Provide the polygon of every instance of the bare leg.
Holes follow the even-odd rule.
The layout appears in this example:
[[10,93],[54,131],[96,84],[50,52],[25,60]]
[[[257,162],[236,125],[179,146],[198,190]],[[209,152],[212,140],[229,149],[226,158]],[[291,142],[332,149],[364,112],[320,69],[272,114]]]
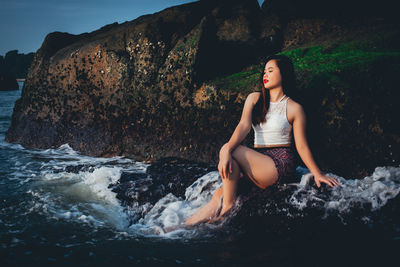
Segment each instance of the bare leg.
[[268,156],[249,148],[242,145],[239,145],[232,153],[232,157],[236,160],[240,167],[241,171],[255,183],[259,188],[264,189],[269,186],[273,184],[277,181],[278,177],[278,173],[275,164],[272,159]]
[[196,224],[202,222],[207,221],[213,217],[216,216],[216,212],[218,211],[220,199],[222,196],[223,192],[222,187],[218,189],[214,192],[214,193],[211,200],[208,203],[198,210],[189,218],[185,221],[185,225],[189,225]]
[[208,203],[193,214],[190,218],[186,220],[185,225],[189,225],[211,220],[211,219],[217,215],[217,212],[220,206],[220,200],[223,195],[223,202],[222,209],[220,214],[224,213],[232,207],[236,199],[236,195],[237,187],[238,182],[241,177],[240,174],[240,169],[238,163],[233,158],[232,165],[232,173],[229,179],[223,179],[223,185],[221,188],[217,189],[212,198]]
[[232,173],[229,179],[223,179],[223,204],[222,209],[219,216],[223,215],[225,212],[232,208],[233,205],[236,199],[237,187],[240,177],[240,168],[238,162],[234,159],[232,157]]
[[[235,174],[234,168],[236,168],[243,173],[249,178],[259,187],[263,189],[271,185],[277,181],[278,175],[275,165],[273,161],[270,157],[258,152],[254,150],[241,145],[239,145],[232,153],[233,161],[234,163],[232,167],[233,169],[233,173]],[[236,197],[237,182],[232,184],[228,183],[224,183],[224,194],[223,207],[218,217],[212,221],[220,221],[223,219],[223,215],[232,208]],[[225,190],[225,187],[229,189],[230,190]],[[229,198],[226,201],[225,197]]]
[[223,187],[217,190],[219,193],[214,193],[212,200],[193,215],[184,223],[187,225],[205,221],[209,221],[211,217],[215,216],[219,206],[219,201],[222,194],[223,196],[223,207],[217,219],[222,217],[221,216],[225,213],[232,207],[236,199],[237,185],[240,178],[240,170],[255,183],[259,187],[263,189],[275,183],[278,178],[278,173],[274,163],[270,157],[242,145],[239,145],[232,153],[232,173],[230,179],[223,179]]

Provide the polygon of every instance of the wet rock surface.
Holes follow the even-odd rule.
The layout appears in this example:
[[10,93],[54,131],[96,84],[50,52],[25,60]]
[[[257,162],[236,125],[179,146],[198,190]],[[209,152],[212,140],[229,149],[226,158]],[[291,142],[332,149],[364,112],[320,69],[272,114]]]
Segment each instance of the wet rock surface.
[[143,205],[147,203],[154,204],[163,197],[170,193],[183,199],[185,198],[185,189],[200,177],[209,172],[215,170],[215,166],[211,166],[207,164],[176,158],[165,158],[148,167],[145,174],[129,173],[123,172],[120,179],[117,184],[109,185],[113,192],[117,193],[116,197],[121,201],[123,205],[131,205],[134,203],[139,205]]
[[[318,189],[313,181],[300,191],[297,185],[290,184],[270,187],[265,190],[255,190],[240,197],[239,206],[231,213],[226,216],[223,222],[225,227],[238,235],[238,240],[250,240],[255,237],[260,243],[263,236],[269,236],[267,242],[278,244],[283,241],[302,240],[308,244],[315,242],[321,242],[321,237],[325,236],[331,240],[322,247],[314,248],[314,251],[324,251],[323,247],[345,247],[355,252],[372,249],[371,253],[378,253],[378,248],[373,249],[367,246],[354,246],[358,241],[363,240],[369,244],[375,240],[384,240],[395,243],[395,238],[399,235],[397,226],[400,222],[399,216],[392,216],[400,211],[400,199],[398,195],[394,198],[388,200],[384,206],[375,210],[370,203],[365,203],[354,200],[345,211],[327,207],[326,202],[332,200],[334,194],[331,188],[324,185]],[[305,200],[303,208],[293,205],[294,199],[301,199]],[[306,198],[310,191],[318,192],[312,199]],[[343,244],[343,240],[350,240],[348,244]],[[352,254],[347,252],[343,254],[349,256]]]

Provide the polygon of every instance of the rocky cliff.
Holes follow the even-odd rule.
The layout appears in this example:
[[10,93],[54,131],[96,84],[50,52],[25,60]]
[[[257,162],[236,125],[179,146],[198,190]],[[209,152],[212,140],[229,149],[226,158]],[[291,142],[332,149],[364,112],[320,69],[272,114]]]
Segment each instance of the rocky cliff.
[[[399,64],[397,23],[385,17],[336,17],[328,14],[321,17],[291,11],[294,1],[283,7],[267,0],[261,9],[256,0],[213,1],[201,1],[174,7],[121,24],[113,23],[93,32],[78,35],[56,32],[49,34],[36,54],[23,88],[22,96],[16,103],[6,140],[34,148],[57,147],[65,143],[82,153],[98,156],[124,155],[141,159],[153,160],[171,156],[216,163],[219,147],[227,141],[239,119],[244,99],[249,92],[258,89],[258,77],[265,56],[281,50],[294,59],[299,78],[300,95],[310,114],[311,143],[318,153],[323,168],[327,170],[343,166],[342,173],[358,174],[369,171],[378,164],[398,164],[398,155],[393,153],[399,146],[398,129],[394,125],[394,105],[392,101]],[[381,38],[371,38],[371,29],[382,31]],[[337,58],[340,49],[351,52],[342,54],[342,60]],[[367,95],[363,89],[366,81],[370,82]],[[357,46],[346,46],[355,40],[361,40]],[[365,60],[363,52],[373,52]],[[351,55],[352,51],[361,51],[361,54]],[[251,136],[245,142],[251,144]],[[373,102],[377,96],[381,101]]]

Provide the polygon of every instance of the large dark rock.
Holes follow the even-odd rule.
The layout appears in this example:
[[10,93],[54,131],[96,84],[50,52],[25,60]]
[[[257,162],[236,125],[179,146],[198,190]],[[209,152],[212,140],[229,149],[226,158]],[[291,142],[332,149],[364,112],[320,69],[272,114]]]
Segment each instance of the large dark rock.
[[[291,54],[293,60],[307,56],[307,50],[292,50],[301,47],[322,45],[326,54],[336,53],[334,46],[344,42],[343,38],[355,38],[371,36],[371,28],[386,33],[387,21],[372,17],[361,20],[357,11],[350,17],[321,17],[289,12],[282,5],[268,9],[266,3],[261,10],[256,0],[221,0],[195,2],[166,9],[152,15],[146,15],[122,24],[114,23],[93,32],[78,35],[56,32],[49,34],[36,54],[23,88],[21,99],[16,102],[10,127],[6,136],[7,142],[15,142],[31,148],[57,147],[66,143],[82,153],[97,156],[125,155],[136,159],[153,161],[165,157],[178,157],[192,160],[217,163],[220,146],[228,140],[239,120],[245,97],[249,92],[259,89],[258,73],[261,69],[259,63],[268,54],[279,51],[301,51]],[[311,142],[318,152],[317,156],[327,154],[321,161],[323,169],[341,168],[343,175],[364,174],[378,164],[396,164],[397,156],[383,158],[389,151],[385,146],[389,144],[396,150],[399,142],[395,127],[383,128],[375,127],[369,120],[379,121],[384,115],[371,114],[368,105],[356,103],[369,103],[371,95],[360,96],[362,88],[346,91],[346,100],[343,107],[342,89],[338,90],[330,80],[348,81],[353,86],[370,74],[357,66],[339,65],[332,75],[332,70],[313,73],[296,64],[300,85],[306,110],[310,115],[310,129],[319,129],[315,125],[323,124],[319,133]],[[383,91],[390,103],[397,70],[396,56],[388,68],[390,76],[377,74],[376,79],[385,77]],[[360,114],[369,114],[364,127],[358,128],[353,125],[359,119],[348,114],[353,106],[361,109]],[[360,140],[356,145],[349,145],[353,138],[347,138],[346,134],[353,131],[361,134],[361,130],[372,129],[374,134],[349,135]],[[379,102],[374,110],[381,112],[392,112],[394,106],[387,102]],[[375,151],[379,151],[379,160],[368,162],[363,160],[372,158]],[[332,103],[339,103],[338,108],[345,107],[346,112],[337,113]],[[328,140],[335,140],[327,153],[323,149]],[[390,51],[395,51],[396,37],[384,39],[394,44]],[[375,144],[371,149],[361,144],[366,141]],[[393,117],[389,114],[385,120],[385,125],[389,125]],[[244,143],[251,145],[251,136]],[[319,110],[314,118],[311,111]],[[360,65],[372,63],[364,60]],[[353,70],[358,70],[357,75],[353,76]],[[399,29],[391,24],[391,29]],[[297,7],[294,1],[288,2]],[[314,64],[319,64],[316,57]],[[335,124],[340,119],[341,125]]]
[[[236,1],[232,4],[226,1],[208,2],[197,2],[170,8],[156,14],[143,16],[133,21],[119,25],[113,24],[94,32],[77,35],[56,32],[49,34],[35,56],[34,61],[24,85],[21,99],[16,102],[11,126],[7,134],[7,141],[20,143],[25,146],[38,148],[53,147],[68,143],[75,149],[87,154],[96,155],[110,155],[121,154],[151,159],[163,156],[188,156],[188,150],[198,147],[196,139],[204,135],[195,127],[185,126],[183,122],[192,120],[202,113],[193,107],[193,94],[198,86],[196,82],[239,69],[255,60],[255,54],[249,57],[245,56],[246,62],[239,60],[226,61],[228,46],[229,53],[242,54],[246,51],[252,51],[258,46],[256,24],[253,13],[259,11],[257,0],[252,1]],[[209,160],[215,149],[204,148],[202,144],[198,152],[200,160]],[[215,44],[216,52],[212,58],[208,53]],[[214,66],[219,66],[217,71],[208,71]],[[203,149],[209,152],[200,156]]]
[[[330,236],[330,242],[334,242],[338,245],[343,245],[343,241],[347,238],[361,240],[378,240],[384,238],[390,241],[396,234],[399,222],[398,216],[392,216],[400,211],[400,196],[389,200],[386,205],[377,210],[372,210],[370,205],[366,203],[354,203],[348,210],[341,212],[324,206],[325,201],[331,198],[332,191],[328,188],[317,189],[314,183],[302,192],[305,198],[309,191],[314,190],[319,191],[318,196],[312,200],[305,201],[304,208],[300,209],[291,205],[291,198],[298,189],[295,185],[273,186],[263,191],[256,191],[242,199],[241,206],[225,217],[224,230],[229,229],[231,233],[236,233],[242,241],[256,239],[261,241],[263,237],[274,245],[284,241],[295,241],[302,240],[304,244],[310,244],[319,243],[315,240],[321,240],[321,236]],[[355,247],[349,246],[353,251]]]

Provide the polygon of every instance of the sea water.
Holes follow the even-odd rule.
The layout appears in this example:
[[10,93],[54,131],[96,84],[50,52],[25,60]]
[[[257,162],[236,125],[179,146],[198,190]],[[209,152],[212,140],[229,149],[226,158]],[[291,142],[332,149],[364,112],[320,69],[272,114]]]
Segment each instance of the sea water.
[[41,150],[24,148],[20,145],[4,142],[5,134],[10,125],[13,106],[21,93],[21,87],[19,91],[0,92],[0,266],[15,265],[102,265],[117,264],[146,266],[153,265],[182,265],[241,266],[246,264],[277,266],[343,266],[358,263],[364,266],[384,263],[389,260],[397,260],[396,253],[400,243],[399,205],[400,179],[400,166],[377,166],[372,175],[356,180],[328,174],[338,179],[341,185],[332,189],[327,193],[311,185],[312,176],[307,169],[298,167],[299,183],[290,184],[291,194],[284,200],[266,203],[265,216],[271,215],[271,220],[255,234],[248,230],[245,223],[239,227],[233,228],[223,224],[204,224],[198,227],[184,228],[184,221],[200,207],[209,201],[214,191],[221,186],[221,180],[217,171],[208,172],[186,188],[184,198],[168,193],[155,203],[145,203],[123,206],[110,185],[117,183],[123,172],[145,174],[149,164],[122,157],[102,158],[82,155],[66,144],[58,148]]

